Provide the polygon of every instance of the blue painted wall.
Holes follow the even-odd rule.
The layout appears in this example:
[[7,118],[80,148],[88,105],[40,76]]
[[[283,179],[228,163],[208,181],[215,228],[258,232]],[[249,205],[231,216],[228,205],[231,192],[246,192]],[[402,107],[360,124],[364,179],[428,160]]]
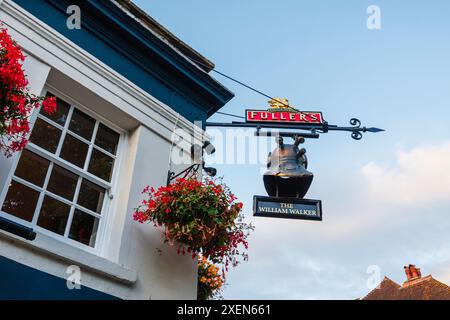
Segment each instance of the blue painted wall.
[[66,284],[66,280],[54,276],[18,263],[0,256],[0,300],[117,300],[118,298],[106,294],[83,286],[79,289],[69,290]]
[[[13,0],[28,11],[82,48],[87,51],[143,89],[178,112],[191,121],[200,120],[204,121],[231,99],[234,95],[204,72],[194,66],[166,44],[143,27],[109,0]],[[66,10],[69,5],[79,5],[81,9],[81,16],[82,26],[81,30],[71,30],[67,28],[66,23],[68,16]]]

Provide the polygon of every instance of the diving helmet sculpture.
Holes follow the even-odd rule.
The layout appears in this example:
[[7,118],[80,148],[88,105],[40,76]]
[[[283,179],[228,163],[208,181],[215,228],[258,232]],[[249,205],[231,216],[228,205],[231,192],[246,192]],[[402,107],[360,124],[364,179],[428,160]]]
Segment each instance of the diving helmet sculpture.
[[307,170],[308,162],[305,148],[299,149],[299,145],[306,140],[302,137],[294,137],[294,144],[285,144],[282,137],[278,135],[277,140],[278,147],[268,154],[267,166],[268,170],[263,177],[265,188],[269,196],[278,197],[288,197],[303,198],[306,194],[313,180],[313,174]]
[[[265,188],[269,196],[278,197],[288,197],[303,198],[306,194],[313,180],[313,174],[307,170],[308,162],[306,155],[306,151],[303,147],[301,150],[298,146],[306,140],[300,136],[293,136],[294,140],[294,144],[284,144],[282,136],[276,136],[278,147],[269,154],[267,164],[268,171],[263,176]],[[291,107],[287,99],[276,98],[269,101],[270,106],[269,110],[274,111],[284,111],[297,112],[299,111]]]

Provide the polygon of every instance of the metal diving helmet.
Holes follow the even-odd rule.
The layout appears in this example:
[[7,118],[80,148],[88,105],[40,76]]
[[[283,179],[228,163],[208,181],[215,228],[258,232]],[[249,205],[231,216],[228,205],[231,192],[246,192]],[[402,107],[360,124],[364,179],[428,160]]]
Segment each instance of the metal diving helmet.
[[307,171],[308,162],[305,154],[306,152],[305,148],[299,149],[298,146],[306,140],[302,137],[294,137],[295,141],[293,145],[284,144],[282,136],[277,136],[278,147],[273,150],[268,156],[267,166],[268,170],[263,177],[265,188],[269,196],[278,197],[288,197],[303,198],[306,194],[313,180],[313,173]]

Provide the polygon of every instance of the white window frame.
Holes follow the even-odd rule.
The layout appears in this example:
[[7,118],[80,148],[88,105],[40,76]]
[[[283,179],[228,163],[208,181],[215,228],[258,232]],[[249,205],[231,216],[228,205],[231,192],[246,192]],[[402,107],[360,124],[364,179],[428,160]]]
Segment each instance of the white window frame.
[[[87,140],[68,130],[71,121],[68,121],[62,126],[39,114],[40,109],[34,110],[30,117],[30,135],[37,119],[39,118],[62,131],[56,152],[54,154],[30,142],[27,145],[25,149],[37,154],[50,162],[43,187],[36,186],[29,182],[14,175],[22,153],[20,152],[13,156],[13,162],[4,187],[0,191],[0,216],[11,220],[25,226],[32,228],[37,232],[97,255],[101,254],[106,244],[104,240],[111,231],[113,223],[109,220],[114,217],[112,213],[116,206],[114,199],[115,190],[117,190],[120,170],[124,157],[127,135],[126,131],[96,113],[90,108],[86,107],[70,96],[47,84],[42,91],[43,96],[50,92],[70,105],[68,119],[70,119],[75,108],[87,114],[96,121],[91,141]],[[39,192],[39,198],[31,222],[18,218],[1,210],[4,201],[12,181],[16,181],[30,188]],[[53,198],[70,206],[70,211],[64,235],[60,235],[37,225],[39,214],[45,195],[49,195]],[[99,219],[94,248],[68,238],[75,210],[79,209]],[[46,190],[54,164],[59,166],[77,175],[78,179],[73,201],[65,199]],[[102,206],[101,215],[77,204],[78,196],[83,178],[106,190]],[[88,151],[83,169],[59,157],[67,133],[89,145]],[[110,183],[88,172],[89,160],[94,148],[115,159]],[[120,135],[115,156],[94,145],[95,139],[100,122]]]

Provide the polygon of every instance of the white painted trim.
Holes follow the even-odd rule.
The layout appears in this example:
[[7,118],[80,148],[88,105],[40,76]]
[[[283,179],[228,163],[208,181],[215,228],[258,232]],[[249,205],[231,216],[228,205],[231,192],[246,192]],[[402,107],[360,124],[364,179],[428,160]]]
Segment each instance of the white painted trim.
[[[134,169],[136,154],[139,145],[138,132],[142,129],[141,125],[129,134],[120,136],[119,146],[123,147],[122,152],[128,156],[120,156],[118,166],[120,168],[120,172],[116,171],[112,179],[114,181],[119,181],[120,177],[120,183],[116,184],[109,192],[108,196],[110,196],[112,200],[110,206],[107,210],[109,217],[104,225],[105,230],[102,234],[102,239],[101,243],[104,245],[100,248],[100,255],[117,262],[119,258],[120,247],[117,247],[111,250],[111,240],[114,236],[114,230],[118,224],[122,224],[122,218],[120,214],[127,211],[127,202],[122,199],[129,199],[129,192],[131,192],[122,186],[127,185],[131,185],[131,181],[132,175],[127,175],[126,172],[131,172],[130,167]],[[122,225],[119,232],[121,238],[124,230]]]
[[194,136],[193,124],[183,117],[179,115],[168,106],[149,94],[93,56],[79,47],[63,36],[10,0],[4,0],[3,11],[8,15],[2,18],[15,38],[24,49],[36,57],[45,61],[54,68],[65,72],[70,78],[75,79],[81,84],[97,93],[106,100],[124,111],[150,129],[170,142],[174,125],[179,117],[178,126]]
[[[65,262],[69,265],[74,264],[83,269],[89,270],[97,274],[127,285],[133,285],[137,280],[137,272],[129,269],[96,255],[63,243],[54,243],[53,245],[54,240],[47,238],[45,235],[39,234],[37,239],[33,242],[30,242],[4,232],[0,230],[0,242],[8,242],[16,246],[27,248],[39,253]],[[48,249],[48,245],[44,245],[48,241],[52,241],[51,251]]]
[[47,239],[51,239],[51,241],[47,241],[41,246],[46,250],[53,251],[53,248],[64,244],[82,251],[88,253],[98,256],[97,249],[85,245],[79,242],[73,240],[69,238],[64,238],[60,235],[41,227],[38,225],[34,225],[30,222],[21,219],[7,213],[3,211],[0,211],[0,217],[2,217],[17,223],[26,227],[32,228],[36,232],[38,237],[46,237]]
[[[64,238],[69,238],[70,230],[70,229],[72,225],[74,213],[76,209],[77,208],[73,205],[71,205],[69,215],[66,223],[66,227],[65,231],[63,235]],[[77,184],[75,190],[73,202],[75,204],[77,203],[81,186],[83,178],[80,176],[79,175],[77,182]]]
[[[18,177],[14,177],[11,179],[10,184],[14,180],[30,188],[39,192],[39,196],[38,201],[36,204],[35,210],[33,215],[32,222],[30,222],[34,225],[37,225],[38,221],[39,214],[45,197],[45,192],[42,191],[47,189],[50,178],[52,172],[55,164],[50,161],[49,160],[49,165],[47,171],[44,183],[42,187],[36,187],[31,183],[25,180]],[[20,157],[17,161],[19,162]]]
[[[100,121],[96,121],[92,135],[91,140],[89,143],[89,146],[85,162],[83,169],[84,171],[88,172],[89,165],[89,161],[87,160],[91,160],[92,152],[93,152],[94,144]],[[111,171],[111,175],[112,177],[112,173]],[[114,160],[114,163],[115,165],[115,161]],[[115,156],[114,159],[115,160]]]

